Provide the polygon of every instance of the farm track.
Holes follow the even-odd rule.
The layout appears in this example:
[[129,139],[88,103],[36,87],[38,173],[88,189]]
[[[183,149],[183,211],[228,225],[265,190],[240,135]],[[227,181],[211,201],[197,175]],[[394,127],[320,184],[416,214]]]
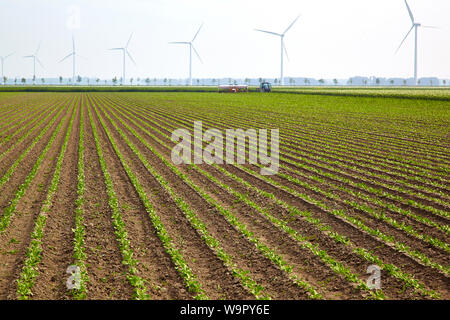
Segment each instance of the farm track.
[[[448,238],[450,216],[448,139],[441,134],[445,125],[424,120],[415,126],[400,115],[391,119],[360,110],[322,122],[320,113],[294,118],[285,111],[251,106],[246,110],[233,107],[238,96],[220,95],[218,99],[229,100],[231,106],[221,109],[217,101],[211,101],[212,106],[198,105],[197,94],[166,94],[100,93],[35,93],[0,96],[0,299],[236,299],[450,299]],[[170,138],[173,129],[184,128],[192,132],[195,120],[201,120],[205,128],[280,128],[280,167],[277,175],[265,176],[260,174],[261,165],[173,165],[170,152],[175,144]],[[83,290],[66,289],[67,267],[75,264],[83,268]],[[368,266],[373,264],[381,266],[382,290],[370,290],[366,284]],[[373,135],[364,127],[364,123],[372,124]],[[262,101],[272,96],[253,95]],[[346,127],[345,121],[356,123],[353,127]]]

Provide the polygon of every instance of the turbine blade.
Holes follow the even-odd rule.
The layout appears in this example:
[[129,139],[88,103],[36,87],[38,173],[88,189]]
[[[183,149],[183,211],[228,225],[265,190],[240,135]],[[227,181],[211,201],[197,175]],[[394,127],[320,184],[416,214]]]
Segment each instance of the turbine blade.
[[189,44],[189,42],[169,42],[169,44]]
[[437,29],[441,29],[439,27],[433,26],[421,25],[421,27],[428,28]]
[[256,31],[270,34],[278,36],[282,36],[282,35],[277,33],[263,30],[257,29],[253,29]]
[[35,56],[31,55],[27,55],[29,56],[22,56],[25,58],[32,58]]
[[295,18],[295,19],[284,32],[283,35],[287,33],[287,32],[295,23],[298,19],[299,19],[300,15]]
[[194,41],[199,33],[202,27],[203,27],[203,23],[202,23],[197,32],[191,41],[191,42],[195,42]]
[[125,48],[111,48],[108,50],[122,50]]
[[135,66],[136,64],[136,63],[134,59],[132,57],[128,50],[126,50],[126,52],[127,54],[134,64]]
[[36,61],[40,64],[42,68],[44,68],[43,64],[41,62],[38,58],[39,57],[35,57]]
[[283,41],[283,45],[284,51],[289,62],[289,58],[287,50],[285,45]]
[[81,55],[77,54],[74,55],[81,58],[82,58],[86,60],[87,60],[87,58]]
[[203,62],[200,56],[194,46],[192,44],[192,48],[199,59],[202,64],[203,64]]
[[410,17],[413,24],[415,23],[414,18],[414,17],[410,8],[408,4],[407,0],[405,0],[405,3]]
[[59,63],[63,62],[63,61],[73,55],[74,53],[73,52],[69,54],[59,61]]
[[125,47],[126,48],[127,48],[133,35],[133,34],[132,32],[129,38]]
[[411,31],[412,31],[415,26],[413,25],[404,38],[397,49],[396,52],[397,53],[403,44],[406,39],[409,35]]
[[40,48],[41,44],[41,42],[40,42],[34,55],[36,56]]

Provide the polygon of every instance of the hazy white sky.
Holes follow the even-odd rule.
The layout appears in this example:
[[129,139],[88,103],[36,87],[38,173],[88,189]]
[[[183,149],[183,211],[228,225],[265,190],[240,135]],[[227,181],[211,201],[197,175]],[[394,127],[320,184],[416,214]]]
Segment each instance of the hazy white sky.
[[[36,77],[71,77],[72,65],[71,59],[57,63],[71,51],[71,35],[74,34],[78,53],[87,59],[78,58],[77,74],[108,79],[122,74],[122,57],[120,52],[108,51],[107,48],[124,46],[130,34],[135,32],[128,48],[137,63],[136,67],[127,59],[127,77],[187,78],[188,74],[188,47],[168,45],[168,41],[190,41],[203,21],[204,26],[194,43],[203,60],[203,64],[193,57],[193,78],[244,77],[278,77],[280,70],[280,38],[253,31],[258,28],[281,33],[299,13],[300,18],[284,39],[291,60],[285,62],[285,76],[325,78],[346,78],[352,76],[411,77],[413,72],[413,50],[414,38],[412,33],[398,53],[394,54],[397,47],[412,25],[403,0],[146,0],[78,0],[0,0],[0,56],[15,52],[5,63],[5,76],[12,77],[32,77],[32,60],[21,57],[33,53],[41,40],[39,56],[45,68],[37,67]],[[418,22],[440,27],[440,29],[419,29],[419,77],[428,76],[450,78],[450,0],[408,0]],[[71,29],[74,13],[73,5],[79,12],[79,28]]]

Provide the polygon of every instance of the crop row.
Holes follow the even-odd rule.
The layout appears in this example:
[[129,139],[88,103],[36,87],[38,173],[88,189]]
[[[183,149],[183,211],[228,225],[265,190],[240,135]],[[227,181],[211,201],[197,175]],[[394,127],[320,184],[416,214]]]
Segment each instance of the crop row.
[[[48,106],[53,106],[56,104],[52,101],[47,105],[41,106],[37,108],[34,112],[27,112],[28,110],[23,111],[26,116],[21,119],[17,122],[11,126],[3,130],[0,134],[1,139],[0,141],[0,145],[2,145],[21,133],[23,131],[27,129],[27,125],[32,123],[48,112]],[[15,133],[4,136],[6,133],[13,130]],[[14,130],[19,126],[21,127],[17,130]],[[33,122],[28,120],[33,119]]]
[[145,284],[145,281],[138,275],[138,271],[136,267],[138,261],[133,257],[134,253],[131,246],[121,212],[118,199],[113,184],[112,179],[105,160],[96,127],[92,117],[91,109],[88,107],[90,125],[92,129],[98,157],[103,175],[108,197],[108,203],[111,210],[113,226],[115,230],[114,232],[116,236],[122,256],[122,262],[127,268],[127,278],[130,284],[134,289],[135,298],[140,300],[149,298]]
[[[31,170],[22,183],[16,190],[14,197],[6,208],[4,208],[3,213],[0,219],[0,232],[4,232],[9,225],[11,217],[14,213],[17,205],[19,201],[23,196],[33,180],[36,175],[38,170],[46,155],[57,135],[64,121],[60,121],[58,125],[52,134],[49,140],[46,145],[41,152]],[[49,124],[45,129],[46,131],[50,126]],[[53,123],[56,118],[55,116],[51,123]],[[36,142],[40,139],[41,136],[37,136],[39,137]],[[60,112],[63,110],[62,108]]]
[[[148,118],[145,120],[150,120]],[[151,129],[156,130],[154,128]],[[161,141],[158,142],[161,143]]]
[[73,257],[75,261],[75,265],[80,268],[80,278],[79,289],[75,288],[72,292],[75,298],[79,300],[85,299],[87,295],[87,284],[89,280],[86,263],[85,233],[84,218],[85,188],[85,161],[84,154],[85,150],[84,143],[85,136],[84,129],[84,111],[83,98],[81,101],[80,114],[80,118],[78,148],[77,177],[77,198],[75,204],[75,217],[74,240],[74,253]]
[[[446,250],[448,249],[448,246],[440,240],[425,235],[419,234],[413,229],[407,225],[397,223],[397,221],[388,218],[383,215],[378,215],[368,208],[354,202],[350,202],[346,204],[348,204],[354,208],[361,210],[361,209],[365,212],[369,214],[377,219],[387,222],[391,225],[412,235],[419,238],[419,239],[424,240],[430,243]],[[329,195],[331,194],[331,199],[338,200],[334,194],[322,191],[319,187],[312,187],[308,184],[302,183],[302,186],[311,189],[316,192],[319,191],[322,196],[324,195],[330,197]],[[281,176],[285,178],[287,176]]]
[[[318,166],[317,161],[312,161],[310,156],[307,158],[301,157],[297,154],[285,153],[282,152],[282,154],[286,154],[290,158],[282,157],[281,156],[281,160],[287,163],[293,164],[297,166],[304,163],[309,164],[315,166],[313,167],[309,166],[309,168],[313,168],[313,170],[325,172],[331,172],[336,171],[336,166],[327,166],[326,162],[319,165]],[[449,214],[445,211],[431,207],[432,206],[423,205],[415,201],[410,199],[406,200],[398,196],[394,196],[390,198],[400,199],[403,203],[407,203],[408,205],[412,205],[422,210],[429,210],[434,213],[440,215],[445,216]],[[291,160],[291,158],[297,159],[303,161],[301,162]],[[341,175],[333,175],[336,177],[343,178],[341,172]],[[366,188],[365,191],[369,190],[373,191],[372,189]],[[398,189],[394,185],[394,190]],[[379,193],[379,191],[376,192]]]
[[[321,296],[314,287],[294,274],[290,274],[293,272],[293,267],[286,263],[281,256],[259,239],[252,235],[247,226],[238,220],[239,219],[208,194],[174,166],[133,130],[122,121],[121,118],[117,118],[121,123],[153,153],[169,168],[180,178],[204,199],[208,203],[216,208],[227,220],[234,227],[246,238],[257,247],[258,251],[277,265],[282,270],[288,273],[290,278],[299,286],[306,290],[311,298],[320,298]],[[244,285],[248,287],[258,297],[262,288],[253,281],[245,276],[246,272],[240,269],[234,269],[233,273],[240,278]],[[220,249],[218,240],[213,240],[210,238],[209,241],[213,241],[211,245],[216,251],[219,256],[227,264],[233,265],[230,257]],[[188,219],[199,228],[198,230],[205,236],[205,225],[192,214]],[[210,237],[205,237],[205,241],[209,238]],[[116,127],[117,131],[121,129]],[[146,162],[144,158],[140,159]]]
[[[219,240],[212,236],[208,231],[205,224],[198,217],[188,203],[174,191],[173,187],[156,171],[142,154],[110,117],[109,115],[105,113],[108,119],[132,151],[136,154],[150,174],[155,178],[168,194],[172,200],[176,203],[178,208],[182,211],[192,226],[198,233],[206,243],[232,272],[232,274],[240,280],[244,287],[246,287],[256,298],[261,299],[270,298],[265,294],[263,294],[264,288],[249,276],[247,275],[248,271],[241,269],[234,263],[233,259],[222,247]],[[140,139],[143,139],[137,135],[134,130],[127,128],[134,135],[144,143],[146,142]],[[149,149],[154,153],[156,152],[152,146],[148,145]],[[117,119],[123,123],[121,119]]]
[[61,169],[70,136],[73,129],[73,124],[77,108],[74,107],[67,131],[57,159],[56,164],[47,194],[46,198],[36,219],[31,236],[31,241],[28,247],[25,260],[24,265],[17,281],[17,295],[19,299],[26,300],[31,297],[34,284],[36,278],[39,274],[39,266],[42,256],[42,240],[44,235],[46,222],[52,206],[54,196],[57,192],[60,181]]
[[[416,183],[413,184],[412,181],[406,180],[401,181],[396,177],[396,173],[388,170],[380,171],[381,170],[375,171],[370,167],[368,168],[361,166],[359,162],[355,163],[354,161],[343,161],[334,159],[329,157],[327,153],[315,150],[309,150],[307,146],[303,147],[305,151],[303,155],[299,154],[299,147],[297,144],[293,144],[289,139],[283,143],[287,145],[286,149],[282,149],[281,151],[288,150],[284,152],[291,157],[298,159],[306,159],[322,165],[329,165],[338,170],[342,170],[342,168],[351,172],[355,172],[363,176],[373,176],[387,182],[402,183],[410,187],[432,193],[437,191],[429,188],[425,185],[423,186]],[[248,127],[250,125],[254,127],[253,120],[252,122],[241,120],[236,121],[233,125],[239,124],[243,127]],[[220,123],[226,126],[228,122],[226,122],[215,119],[212,125]],[[419,181],[423,182],[420,177],[415,177],[414,175],[413,181]],[[188,115],[184,115],[184,118],[199,119]],[[445,185],[437,184],[438,187],[445,188]],[[284,132],[284,125],[282,130]],[[446,195],[441,192],[442,195]]]
[[[159,140],[159,142],[157,139],[158,143],[163,144],[163,142]],[[148,132],[145,132],[149,135],[152,135]],[[156,137],[152,136],[152,138],[156,139]],[[124,117],[126,116],[122,115],[120,116]],[[142,128],[140,128],[143,130],[146,130]]]
[[[376,165],[385,164],[392,168],[398,167],[399,170],[408,173],[408,170],[417,170],[413,173],[422,172],[426,176],[430,174],[429,169],[424,164],[424,156],[421,157],[421,162],[417,162],[417,156],[412,159],[404,159],[384,142],[376,143],[370,141],[370,144],[364,143],[358,143],[354,135],[349,138],[345,138],[337,132],[330,132],[329,128],[324,132],[317,131],[317,129],[299,128],[298,124],[293,125],[289,125],[289,120],[283,122],[282,127],[283,129],[282,136],[288,140],[294,142],[299,142],[306,147],[316,150],[312,147],[314,147],[320,150],[324,148],[333,152],[338,152],[345,157],[353,155],[352,159],[361,159],[370,163],[375,163]],[[251,123],[253,127],[258,126],[264,126],[268,123],[251,114],[237,111],[223,116],[219,114],[214,117],[214,121],[218,121],[225,120],[234,124],[246,123],[244,119],[252,118]],[[211,117],[198,112],[189,112],[197,118],[201,116],[211,121]],[[447,167],[438,166],[436,170],[446,172]],[[277,124],[276,118],[272,117],[270,122],[272,126]],[[431,164],[435,164],[436,157],[430,157]],[[406,156],[411,156],[411,153],[407,153]],[[382,152],[384,148],[388,153]],[[405,152],[404,148],[400,151]]]
[[[0,160],[1,160],[10,152],[22,143],[27,137],[31,136],[34,131],[39,128],[40,128],[41,124],[46,123],[44,122],[50,118],[50,119],[54,120],[55,115],[53,114],[55,110],[59,110],[59,111],[58,115],[55,116],[58,117],[59,114],[63,109],[62,107],[57,107],[59,108],[56,108],[50,112],[48,112],[46,117],[40,120],[27,130],[27,132],[18,139],[6,150],[0,154]],[[48,125],[41,130],[41,132],[47,128],[48,128]]]
[[[353,140],[358,135],[364,136],[364,143],[372,145],[378,141],[381,146],[390,146],[387,150],[391,151],[394,145],[398,144],[402,151],[406,149],[412,154],[419,149],[427,152],[438,147],[441,155],[447,156],[444,147],[431,144],[423,144],[413,139],[405,139],[398,135],[389,135],[385,133],[386,122],[380,122],[380,128],[374,128],[379,121],[380,117],[374,119],[371,113],[368,124],[372,130],[356,130],[348,124],[366,126],[366,123],[361,121],[362,109],[359,103],[368,104],[378,109],[381,104],[387,110],[379,115],[392,114],[392,107],[389,103],[400,105],[406,101],[387,101],[383,100],[361,101],[357,99],[343,99],[349,104],[344,107],[336,108],[334,99],[320,99],[321,107],[314,107],[315,97],[304,97],[298,98],[284,95],[281,110],[278,96],[259,98],[251,95],[237,98],[227,96],[215,97],[208,95],[189,96],[180,94],[173,97],[183,99],[182,107],[171,104],[172,100],[168,102],[164,96],[152,98],[164,108],[170,107],[172,111],[179,110],[183,112],[189,109],[189,113],[204,114],[214,109],[214,117],[229,116],[237,116],[242,119],[250,118],[256,122],[270,123],[282,128],[291,126],[296,129],[311,128],[325,136],[340,137],[345,138],[349,134]],[[142,97],[146,96],[133,95],[132,100],[146,102]],[[418,126],[411,126],[412,122],[408,119],[405,123],[408,130]],[[303,103],[302,99],[314,106],[304,105],[300,109],[296,104]],[[408,106],[408,118],[417,110]],[[401,111],[399,119],[405,119],[404,108],[396,109]],[[438,106],[430,106],[430,110],[436,109],[439,113],[444,109]],[[340,118],[344,121],[337,126],[334,120]],[[436,121],[427,123],[427,129],[434,123],[440,123]],[[356,118],[354,112],[355,108],[359,111]],[[423,112],[423,105],[418,112]],[[231,107],[223,108],[224,104]],[[332,111],[332,117],[329,116]]]

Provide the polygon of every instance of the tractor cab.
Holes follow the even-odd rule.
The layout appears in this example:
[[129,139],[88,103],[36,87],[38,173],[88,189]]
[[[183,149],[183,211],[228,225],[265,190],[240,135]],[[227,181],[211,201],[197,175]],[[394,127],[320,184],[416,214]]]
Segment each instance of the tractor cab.
[[271,87],[272,89],[271,83],[267,82],[262,82],[260,85],[260,92],[271,92]]

